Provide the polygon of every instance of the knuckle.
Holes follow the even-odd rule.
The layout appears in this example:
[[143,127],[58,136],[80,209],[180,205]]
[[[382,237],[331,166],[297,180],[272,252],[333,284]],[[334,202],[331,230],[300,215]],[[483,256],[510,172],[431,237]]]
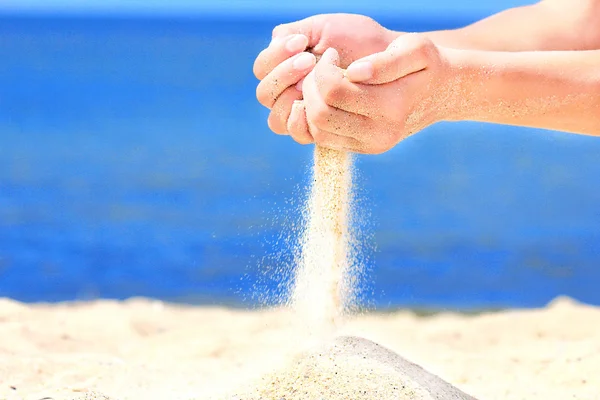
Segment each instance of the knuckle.
[[316,107],[312,116],[311,121],[317,128],[324,128],[328,125],[330,121],[332,116],[328,106],[322,105],[323,106]]
[[318,85],[319,91],[325,103],[330,105],[335,103],[340,100],[341,92],[340,87],[336,83],[329,79],[320,79]]
[[282,92],[275,102],[273,106],[273,110],[280,114],[284,117],[287,118],[291,112],[292,106],[294,101],[302,98],[302,95],[296,91],[294,87],[288,87]]
[[256,78],[260,80],[262,75],[260,69],[259,64],[258,66],[258,61],[255,61],[253,65],[253,73]]
[[343,96],[343,75],[329,66],[319,63],[315,68],[315,82],[319,93],[324,101],[328,104],[333,104]]
[[302,96],[298,94],[291,88],[287,88],[281,95],[274,103],[270,117],[277,119],[276,123],[280,130],[276,133],[287,133],[287,128],[288,120],[290,117],[294,101],[299,100]]
[[264,51],[262,51],[257,57],[253,65],[253,72],[256,78],[260,80],[262,80],[266,75],[264,71],[265,69],[264,55]]
[[281,29],[282,24],[278,24],[280,25],[276,25],[272,30],[272,37],[276,37],[281,30],[282,28]]
[[257,85],[256,92],[256,96],[259,102],[263,105],[268,108],[272,108],[276,100],[281,95],[281,91],[282,85],[280,84],[280,80],[274,77],[271,77],[264,79]]
[[322,130],[318,128],[314,127],[311,130],[311,134],[313,138],[314,142],[321,145],[326,143],[327,137],[326,133]]
[[408,33],[401,36],[397,42],[392,43],[391,47],[401,55],[406,54],[416,56],[427,56],[436,47],[430,39],[423,35],[418,33]]
[[292,138],[298,143],[302,145],[307,145],[311,143],[312,143],[312,141],[308,134],[294,133],[292,133]]
[[286,30],[287,24],[280,24],[276,26],[275,26],[272,31],[272,37],[280,36],[284,34]]
[[277,134],[282,134],[286,133],[286,126],[282,123],[281,118],[274,113],[272,112],[269,116],[267,121],[268,125],[271,130],[272,131]]
[[304,145],[308,144],[313,143],[313,138],[309,132],[309,129],[305,119],[300,119],[302,120],[297,120],[293,122],[288,125],[288,130],[293,139],[298,143]]
[[390,139],[390,135],[382,135],[379,140],[375,143],[372,144],[370,150],[370,154],[380,154],[384,153],[388,151],[393,147],[395,143]]
[[323,98],[327,104],[335,104],[339,99],[339,92],[335,87],[329,86],[323,94]]
[[436,48],[432,41],[424,36],[420,35],[416,40],[416,49],[419,55],[420,56],[427,59],[433,55]]
[[436,47],[432,40],[430,38],[423,35],[419,35],[419,39],[421,43],[422,47],[424,47],[429,50],[431,50],[435,48]]

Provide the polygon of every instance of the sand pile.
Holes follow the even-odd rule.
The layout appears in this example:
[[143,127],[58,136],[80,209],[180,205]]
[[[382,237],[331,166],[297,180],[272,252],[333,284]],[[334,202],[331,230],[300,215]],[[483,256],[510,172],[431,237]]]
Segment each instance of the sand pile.
[[[287,319],[290,312],[282,309],[248,310],[166,304],[146,299],[134,299],[122,302],[104,300],[91,302],[52,304],[23,304],[0,298],[0,400],[38,400],[47,397],[57,400],[107,400],[100,395],[85,395],[87,391],[103,393],[112,400],[207,400],[249,381],[259,381],[282,364],[272,356],[287,353],[302,340]],[[559,299],[543,309],[514,310],[476,315],[450,313],[422,316],[406,311],[365,314],[347,321],[342,331],[344,335],[366,337],[420,365],[467,393],[484,400],[588,400],[597,399],[600,392],[600,323],[600,308],[581,304],[568,299]]]
[[[307,203],[305,213],[306,221],[299,264],[296,272],[292,303],[299,323],[306,329],[308,337],[324,340],[339,328],[345,313],[352,308],[354,299],[353,291],[360,275],[360,269],[352,260],[357,246],[353,241],[350,228],[352,207],[352,162],[349,154],[316,146],[314,154],[313,177],[310,196]],[[408,400],[451,399],[473,399],[449,384],[402,358],[393,352],[365,339],[354,337],[342,337],[331,341],[327,341],[295,356],[280,368],[264,376],[250,388],[224,397],[237,400],[251,400],[372,399],[404,399]],[[305,341],[297,341],[298,351]]]
[[263,377],[261,386],[251,392],[231,395],[230,399],[249,400],[279,399],[291,400],[334,399],[371,400],[375,399],[418,400],[468,400],[474,398],[462,392],[446,382],[385,348],[365,339],[356,337],[341,337],[331,342],[297,357],[281,370]]

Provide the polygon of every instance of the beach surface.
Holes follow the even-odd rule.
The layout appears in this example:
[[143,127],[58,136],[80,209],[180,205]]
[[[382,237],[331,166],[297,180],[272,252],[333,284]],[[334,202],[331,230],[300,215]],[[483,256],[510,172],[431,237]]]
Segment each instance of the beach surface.
[[[28,305],[4,299],[0,301],[0,400],[48,400],[99,399],[122,400],[161,399],[180,400],[205,399],[249,385],[304,349],[312,339],[307,339],[290,313],[283,309],[255,310],[250,311],[214,307],[173,305],[147,299],[132,299],[124,302],[108,301]],[[600,390],[600,308],[581,304],[561,297],[542,309],[493,312],[474,315],[443,313],[420,317],[408,310],[354,316],[338,333],[363,337],[390,349],[480,400],[552,399],[596,399]]]

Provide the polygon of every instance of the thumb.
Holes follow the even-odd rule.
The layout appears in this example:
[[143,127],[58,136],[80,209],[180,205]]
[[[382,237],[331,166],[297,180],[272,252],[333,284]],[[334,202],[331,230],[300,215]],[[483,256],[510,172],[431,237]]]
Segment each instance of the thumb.
[[333,48],[328,48],[319,59],[319,62],[322,62],[326,64],[330,64],[336,66],[338,66],[340,62],[340,58],[339,54],[337,50]]
[[430,50],[433,44],[429,39],[417,34],[406,34],[401,36],[390,44],[385,51],[371,55],[353,62],[347,67],[346,76],[350,81],[357,83],[370,84],[382,84],[394,81],[412,73],[417,72],[427,67],[429,61]]

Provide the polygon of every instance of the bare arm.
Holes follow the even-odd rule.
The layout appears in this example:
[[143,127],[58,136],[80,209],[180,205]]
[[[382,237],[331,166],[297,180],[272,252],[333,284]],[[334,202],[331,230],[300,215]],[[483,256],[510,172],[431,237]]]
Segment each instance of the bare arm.
[[[278,134],[291,133],[293,138],[300,143],[306,143],[307,137],[299,137],[289,130],[288,124],[294,101],[302,99],[302,81],[313,69],[314,61],[299,53],[308,50],[319,57],[328,48],[338,49],[340,58],[339,66],[344,68],[359,59],[385,50],[392,42],[406,35],[386,29],[368,17],[349,14],[323,14],[276,27],[273,33],[275,40],[258,56],[254,65],[255,76],[262,81],[257,88],[257,97],[261,103],[271,110],[269,117],[269,127]],[[514,52],[522,52],[538,50],[583,50],[600,49],[600,0],[544,0],[533,5],[507,10],[461,29],[449,31],[428,32],[423,34],[437,45],[446,48]],[[311,63],[298,63],[303,68],[293,67],[296,57],[302,57]],[[305,36],[301,41],[295,34]],[[300,43],[300,47],[288,46]]]
[[512,53],[502,52],[491,52],[447,49],[447,54],[459,82],[455,97],[457,114],[449,119],[458,120],[469,120],[534,127],[600,136],[600,50],[591,51],[523,52]]
[[591,50],[600,49],[600,0],[543,0],[536,4],[507,10],[463,28],[455,30],[428,32],[427,36],[438,45],[446,47],[481,50],[502,51],[565,50]]

